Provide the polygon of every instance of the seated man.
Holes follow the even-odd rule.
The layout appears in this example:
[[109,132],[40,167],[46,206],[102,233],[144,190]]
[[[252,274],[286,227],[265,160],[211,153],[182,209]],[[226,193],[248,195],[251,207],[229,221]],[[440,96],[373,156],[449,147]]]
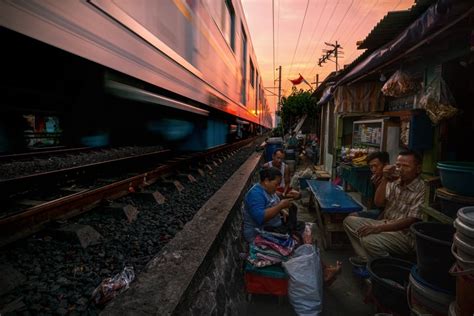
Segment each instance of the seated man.
[[281,176],[281,180],[277,188],[277,193],[280,197],[291,198],[299,198],[300,196],[299,192],[295,191],[296,190],[291,190],[290,183],[290,171],[288,167],[284,161],[285,155],[284,151],[281,149],[277,149],[272,156],[272,160],[262,166],[266,168],[274,167],[280,170]]
[[392,255],[406,255],[412,253],[415,249],[414,238],[409,230],[410,225],[421,219],[420,207],[424,199],[425,187],[419,176],[421,172],[422,158],[418,153],[411,151],[403,151],[397,156],[396,167],[388,165],[383,168],[383,177],[376,191],[374,201],[378,207],[386,206],[381,220],[351,216],[344,219],[344,227],[358,257],[349,258],[352,264],[362,265],[371,258]]
[[[285,199],[281,200],[275,192],[281,180],[282,176],[281,172],[277,168],[271,167],[260,170],[260,182],[254,185],[247,193],[244,199],[243,218],[243,232],[245,240],[250,243],[254,240],[257,234],[254,228],[262,228],[266,226],[279,226],[283,224],[280,216],[285,217],[289,214],[284,210],[290,206],[291,199]],[[337,261],[336,266],[326,266],[323,262],[323,270],[324,280],[327,286],[333,282],[341,270],[341,263]]]
[[[383,175],[383,168],[389,164],[389,153],[382,151],[378,151],[372,153],[368,155],[366,160],[369,166],[370,170],[372,174],[371,181],[374,188],[375,193],[379,185],[382,181]],[[382,219],[382,214],[380,209],[372,209],[366,211],[358,212],[354,212],[348,215],[351,216],[356,216],[375,219]]]

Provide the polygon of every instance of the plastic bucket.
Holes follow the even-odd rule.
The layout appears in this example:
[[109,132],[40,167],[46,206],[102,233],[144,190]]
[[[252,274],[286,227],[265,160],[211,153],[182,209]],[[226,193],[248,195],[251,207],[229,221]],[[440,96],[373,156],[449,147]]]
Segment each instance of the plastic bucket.
[[469,254],[465,253],[461,251],[457,248],[455,243],[453,243],[452,248],[452,253],[453,255],[456,259],[457,265],[464,271],[468,271],[468,273],[470,273],[474,275],[474,257],[470,257]]
[[451,248],[453,237],[455,230],[453,226],[445,224],[430,222],[416,222],[410,228],[416,238],[416,247],[418,267],[421,277],[429,283],[444,289],[450,290],[454,290],[455,286],[455,279],[448,273],[455,260],[451,252]]
[[456,303],[454,300],[450,305],[449,307],[449,311],[448,316],[456,316],[458,315]]
[[411,271],[409,278],[409,284],[407,296],[412,310],[415,309],[418,313],[425,314],[430,314],[434,316],[441,315],[447,315],[449,311],[449,305],[455,298],[454,293],[439,288],[427,282],[419,275],[417,267],[415,265]]
[[445,162],[439,162],[437,166],[440,172],[440,176],[441,180],[443,186],[452,191],[459,194],[467,196],[474,196],[474,162],[463,162],[447,161]]
[[440,203],[441,207],[441,212],[452,218],[455,218],[457,213],[459,209],[467,206],[474,205],[474,197],[464,196],[450,192],[445,188],[440,188],[436,190],[436,195]]
[[455,264],[450,272],[454,275],[456,275],[456,308],[457,306],[456,315],[459,316],[470,316],[474,315],[474,306],[473,302],[474,294],[474,274],[466,274],[466,271],[461,268],[458,264]]
[[458,210],[458,212],[457,216],[460,221],[467,226],[469,226],[472,232],[473,231],[474,233],[474,206],[467,206],[469,207],[464,207]]
[[459,233],[454,234],[453,242],[455,246],[456,246],[459,251],[459,255],[460,253],[465,259],[469,260],[474,258],[474,240],[470,238]]
[[377,258],[370,261],[368,265],[368,269],[372,282],[372,291],[377,303],[381,305],[383,308],[395,313],[402,315],[408,315],[410,310],[406,298],[406,290],[405,288],[408,283],[410,271],[413,265],[412,263],[407,261],[390,257],[385,258]]
[[470,238],[474,239],[474,227],[472,227],[463,223],[460,219],[459,216],[454,222],[453,224],[457,231],[459,233]]

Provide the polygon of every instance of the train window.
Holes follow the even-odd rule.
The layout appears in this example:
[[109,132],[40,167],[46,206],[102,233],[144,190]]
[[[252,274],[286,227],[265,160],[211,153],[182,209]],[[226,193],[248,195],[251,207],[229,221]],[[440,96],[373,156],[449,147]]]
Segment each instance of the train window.
[[225,2],[226,12],[228,16],[229,27],[227,32],[225,33],[227,42],[230,44],[231,48],[235,51],[235,12],[231,2],[231,0],[226,0]]
[[247,86],[246,88],[247,82],[247,38],[245,32],[244,26],[242,24],[241,26],[242,34],[241,59],[241,73],[242,77],[241,88],[241,103],[245,105],[246,105],[247,97]]
[[[148,41],[147,34],[151,33],[173,51],[188,62],[193,65],[195,64],[195,59],[193,59],[194,49],[198,35],[188,18],[194,7],[192,1],[186,3],[183,7],[176,5],[166,5],[160,1],[140,1],[116,0],[114,1],[98,1],[100,7],[113,17],[119,20],[126,27],[130,29],[135,29],[134,33]],[[157,48],[161,50],[161,44]],[[153,46],[157,46],[151,42]],[[174,59],[174,56],[169,56]]]
[[251,59],[250,60],[250,83],[252,87],[255,87],[255,68],[253,63]]
[[231,0],[206,0],[209,11],[211,15],[221,32],[229,46],[235,51],[235,12],[232,5]]
[[257,103],[258,103],[259,95],[259,75],[257,71],[256,72],[255,88],[256,102]]

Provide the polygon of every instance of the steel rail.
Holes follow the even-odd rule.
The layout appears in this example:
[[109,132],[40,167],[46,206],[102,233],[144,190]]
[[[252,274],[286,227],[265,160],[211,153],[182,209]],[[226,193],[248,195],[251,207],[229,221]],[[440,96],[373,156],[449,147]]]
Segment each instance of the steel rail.
[[53,149],[49,150],[45,150],[20,153],[14,154],[4,155],[0,155],[0,163],[3,163],[9,161],[26,160],[24,159],[41,158],[48,157],[56,155],[70,154],[82,152],[86,152],[96,150],[100,150],[100,148],[84,147],[79,147],[77,148],[66,148],[53,150]]
[[23,176],[9,179],[0,180],[0,197],[7,197],[12,194],[43,185],[49,184],[56,185],[62,182],[65,182],[78,177],[83,177],[107,169],[120,167],[132,163],[142,162],[157,159],[163,159],[170,155],[171,151],[167,149],[154,152],[126,157],[110,160],[72,167]]
[[92,209],[102,202],[116,199],[128,194],[136,189],[141,189],[152,184],[158,180],[163,176],[181,167],[189,167],[191,162],[207,158],[222,153],[231,151],[244,146],[252,142],[256,138],[251,138],[229,145],[225,145],[203,152],[173,158],[165,164],[147,172],[97,188],[69,195],[31,207],[19,213],[8,216],[0,219],[0,247],[32,234],[39,231],[48,223],[54,220],[65,219],[73,217]]

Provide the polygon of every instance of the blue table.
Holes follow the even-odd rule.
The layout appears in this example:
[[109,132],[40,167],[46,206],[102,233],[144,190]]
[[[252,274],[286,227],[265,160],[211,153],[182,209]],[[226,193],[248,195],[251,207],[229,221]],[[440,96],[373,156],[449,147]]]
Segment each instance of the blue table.
[[342,221],[349,213],[362,211],[363,207],[339,187],[328,181],[323,181],[308,179],[307,182],[311,195],[311,200],[317,212],[317,223],[322,233],[322,247],[324,248],[333,246],[332,239],[332,233],[337,232],[344,232]]
[[308,179],[307,182],[310,190],[318,202],[322,212],[335,213],[345,213],[358,212],[362,210],[362,206],[358,203],[349,195],[345,192],[339,187],[335,185],[328,181],[323,181]]

